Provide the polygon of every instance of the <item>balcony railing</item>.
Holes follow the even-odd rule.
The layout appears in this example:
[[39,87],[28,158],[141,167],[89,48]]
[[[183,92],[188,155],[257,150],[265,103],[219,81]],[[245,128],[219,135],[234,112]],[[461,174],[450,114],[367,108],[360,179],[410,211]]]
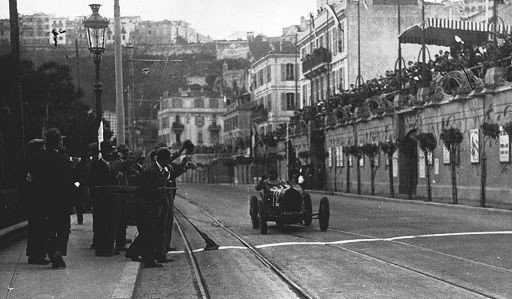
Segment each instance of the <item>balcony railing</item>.
[[304,76],[307,77],[314,76],[317,72],[320,73],[324,71],[326,66],[331,62],[332,58],[332,54],[325,48],[319,48],[314,50],[312,54],[308,54],[302,63],[302,71]]

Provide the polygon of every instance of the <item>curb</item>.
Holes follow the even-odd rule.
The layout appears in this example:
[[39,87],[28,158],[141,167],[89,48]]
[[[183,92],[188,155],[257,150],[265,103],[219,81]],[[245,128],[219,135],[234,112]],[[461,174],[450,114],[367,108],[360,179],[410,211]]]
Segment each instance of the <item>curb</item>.
[[0,237],[2,237],[10,233],[15,231],[26,227],[27,225],[28,227],[28,221],[26,220],[24,221],[23,221],[14,225],[4,228],[0,230]]
[[470,206],[457,204],[443,203],[435,202],[431,202],[416,200],[410,200],[397,198],[393,198],[381,196],[363,195],[349,193],[329,191],[315,190],[305,190],[312,194],[316,194],[336,196],[344,197],[349,198],[355,198],[376,201],[376,200],[385,201],[395,202],[408,203],[422,205],[427,205],[449,207],[459,209],[468,209],[484,211],[504,213],[512,213],[512,210],[505,209],[491,208]]
[[122,299],[128,299],[133,297],[134,292],[138,274],[141,268],[141,263],[137,262],[129,261],[125,266],[112,294],[111,298]]

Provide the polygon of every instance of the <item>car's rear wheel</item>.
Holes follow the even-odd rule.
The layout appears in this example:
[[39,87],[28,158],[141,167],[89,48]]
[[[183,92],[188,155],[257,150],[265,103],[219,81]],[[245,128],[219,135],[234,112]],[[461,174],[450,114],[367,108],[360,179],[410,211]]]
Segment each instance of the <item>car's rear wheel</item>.
[[258,207],[258,198],[255,196],[251,196],[250,199],[250,215],[253,229],[258,229],[259,227]]
[[323,232],[327,230],[329,225],[330,211],[329,202],[327,198],[323,197],[320,202],[318,217],[319,215],[319,222],[320,228]]
[[259,200],[258,203],[258,208],[259,222],[260,230],[261,234],[267,234],[267,214],[264,203],[262,200]]
[[309,193],[304,193],[304,206],[305,210],[304,223],[306,226],[310,226],[312,222],[312,202]]

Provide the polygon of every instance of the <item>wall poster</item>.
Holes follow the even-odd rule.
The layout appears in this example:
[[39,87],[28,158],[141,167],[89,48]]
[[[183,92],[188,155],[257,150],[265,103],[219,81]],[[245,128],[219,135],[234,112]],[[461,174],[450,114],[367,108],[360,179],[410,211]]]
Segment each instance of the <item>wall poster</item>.
[[450,151],[449,153],[448,149],[444,143],[443,142],[442,148],[443,146],[443,164],[449,164],[450,162]]
[[500,144],[499,151],[499,156],[500,162],[505,163],[509,163],[510,161],[510,142],[508,134],[504,131],[502,126],[500,126],[500,130],[499,143]]
[[433,152],[428,152],[427,156],[428,160],[428,164],[431,166],[434,165],[433,156]]
[[398,177],[398,152],[395,152],[393,155],[393,166],[392,164],[393,170],[393,177]]
[[423,151],[421,151],[419,152],[418,165],[419,178],[424,178],[426,177],[425,160],[425,155]]
[[470,130],[470,162],[473,163],[479,163],[479,129],[474,129]]

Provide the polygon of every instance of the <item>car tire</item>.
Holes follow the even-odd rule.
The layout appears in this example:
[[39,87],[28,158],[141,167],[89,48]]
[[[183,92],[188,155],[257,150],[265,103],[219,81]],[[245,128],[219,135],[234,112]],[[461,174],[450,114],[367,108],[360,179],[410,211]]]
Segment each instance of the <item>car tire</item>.
[[261,234],[267,234],[267,213],[266,211],[264,202],[261,200],[259,200],[258,203],[258,208],[259,222],[260,230]]
[[305,211],[304,220],[304,225],[309,226],[311,225],[312,221],[312,202],[309,193],[304,192],[304,207]]
[[259,219],[258,212],[259,214],[258,203],[258,198],[255,196],[251,196],[249,201],[250,203],[250,215],[253,229],[258,229],[259,227]]
[[323,197],[320,202],[318,217],[319,217],[319,223],[321,231],[325,231],[327,230],[329,225],[330,211],[329,202],[327,198],[328,197]]

